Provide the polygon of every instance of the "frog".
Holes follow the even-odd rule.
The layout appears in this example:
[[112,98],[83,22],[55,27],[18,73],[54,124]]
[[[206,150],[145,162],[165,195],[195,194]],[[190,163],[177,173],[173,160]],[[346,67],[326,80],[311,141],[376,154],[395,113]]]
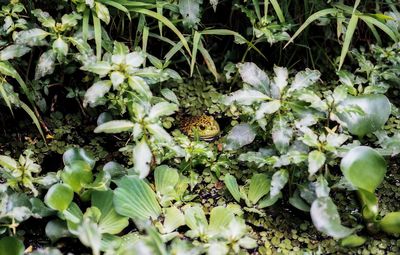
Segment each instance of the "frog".
[[201,140],[206,141],[212,141],[218,137],[220,133],[220,127],[218,123],[214,118],[214,117],[210,115],[203,114],[198,116],[188,116],[182,117],[180,123],[179,127],[182,132],[186,135],[192,138],[197,137]]

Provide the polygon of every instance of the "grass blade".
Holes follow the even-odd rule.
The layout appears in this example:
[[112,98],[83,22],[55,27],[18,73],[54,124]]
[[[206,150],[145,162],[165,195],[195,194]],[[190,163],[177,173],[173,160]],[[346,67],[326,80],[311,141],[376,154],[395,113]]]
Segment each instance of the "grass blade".
[[94,12],[92,14],[93,19],[94,31],[95,36],[96,52],[97,60],[101,60],[102,42],[102,35],[100,19],[98,18]]
[[345,36],[343,46],[341,51],[340,60],[338,68],[338,70],[340,70],[343,64],[348,51],[356,28],[358,23],[358,16],[355,14],[353,14],[349,22]]
[[122,11],[127,14],[127,15],[130,21],[131,17],[130,14],[127,8],[121,4],[117,2],[110,0],[97,0],[100,2],[113,7],[121,11]]
[[194,35],[193,42],[192,56],[190,68],[190,74],[192,77],[196,61],[197,53],[198,48],[200,43],[201,37],[201,33],[200,33],[197,31],[196,30]]
[[201,41],[198,47],[198,48],[204,59],[209,70],[214,76],[216,80],[217,82],[219,78],[218,70],[217,72],[216,66],[208,51],[205,49]]
[[252,0],[256,14],[259,20],[261,20],[262,16],[261,18],[261,14],[259,0]]
[[19,103],[21,107],[31,118],[38,130],[44,141],[46,141],[45,138],[44,134],[41,127],[38,119],[34,113],[29,107],[29,106],[24,103],[25,102],[20,101]]
[[10,111],[13,116],[14,116],[12,109],[10,100],[5,90],[4,89],[3,85],[7,83],[4,77],[0,77],[0,93],[6,104]]
[[85,43],[86,41],[87,43],[87,39],[89,28],[89,19],[90,11],[87,7],[84,12],[83,14],[82,23],[82,37]]
[[282,11],[278,2],[276,1],[278,0],[270,0],[271,3],[277,15],[280,22],[283,23],[285,22],[285,19]]
[[395,42],[399,41],[398,40],[398,38],[395,33],[395,32],[390,29],[387,25],[372,17],[367,15],[360,15],[359,18],[364,21],[368,26],[368,23],[373,25],[379,28],[384,32]]

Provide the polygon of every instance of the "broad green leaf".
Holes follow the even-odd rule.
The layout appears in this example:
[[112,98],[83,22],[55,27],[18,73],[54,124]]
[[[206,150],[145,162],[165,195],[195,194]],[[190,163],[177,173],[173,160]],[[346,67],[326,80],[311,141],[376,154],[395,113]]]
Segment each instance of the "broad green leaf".
[[212,209],[210,213],[210,218],[208,230],[208,234],[212,236],[212,235],[216,235],[221,233],[221,231],[225,230],[228,226],[234,219],[234,215],[230,209],[222,206],[217,206]]
[[110,20],[110,16],[108,8],[103,4],[99,2],[95,2],[95,9],[94,9],[96,13],[98,18],[107,24],[109,24]]
[[0,166],[7,168],[11,170],[17,169],[17,168],[19,165],[17,161],[12,158],[8,156],[2,155],[0,155]]
[[[349,132],[355,135],[362,137],[367,134],[374,132],[382,128],[387,121],[391,113],[391,104],[387,97],[383,95],[364,95],[355,97],[353,96],[349,96],[338,106],[342,107],[342,111],[337,113],[339,119],[345,123]],[[360,108],[364,112],[361,114],[351,111],[346,111],[346,107],[351,107],[356,106]]]
[[53,43],[52,48],[55,53],[56,53],[58,61],[62,61],[63,58],[67,56],[69,49],[69,45],[65,42],[61,36],[60,35]]
[[289,198],[289,203],[296,208],[302,211],[309,212],[310,210],[310,205],[308,204],[300,197],[298,189],[296,189],[296,190],[293,195],[293,196]]
[[254,174],[251,179],[249,188],[248,193],[248,198],[253,205],[254,205],[264,196],[270,192],[271,183],[271,179],[265,174]]
[[109,80],[100,80],[92,85],[86,92],[84,96],[83,104],[85,108],[89,103],[90,107],[94,107],[100,103],[102,99],[104,99],[105,94],[108,93],[111,88],[112,82]]
[[175,230],[179,227],[185,225],[185,219],[184,214],[177,208],[175,207],[165,208],[165,219],[163,225],[164,234],[170,233]]
[[89,164],[84,161],[75,161],[70,165],[66,165],[63,170],[61,174],[61,177],[64,183],[68,184],[73,191],[77,193],[78,193],[82,190],[83,186],[88,184],[92,182],[93,180],[93,176],[92,169]]
[[281,104],[280,100],[272,100],[274,101],[266,102],[262,103],[256,112],[256,117],[255,115],[256,120],[258,120],[264,118],[266,114],[268,115],[276,112],[280,109],[281,105]]
[[372,193],[368,191],[361,189],[357,190],[358,195],[362,205],[362,215],[365,221],[371,222],[375,221],[379,213],[378,202],[378,198]]
[[18,32],[17,37],[16,35],[15,43],[18,44],[32,46],[41,46],[47,43],[43,40],[51,33],[49,33],[39,28],[34,28],[32,29]]
[[340,240],[340,245],[344,247],[355,248],[353,247],[358,247],[362,245],[366,242],[366,239],[355,234],[354,234]]
[[277,150],[282,154],[286,152],[289,146],[289,144],[293,134],[293,130],[292,129],[289,125],[285,117],[278,116],[278,117],[274,119],[273,123],[272,134],[272,138],[274,143]]
[[82,18],[83,17],[79,14],[74,12],[69,14],[64,14],[61,19],[62,23],[63,26],[66,27],[70,28],[74,27],[78,24],[78,20],[81,20]]
[[53,73],[55,68],[55,64],[56,56],[53,50],[49,50],[45,52],[39,57],[35,71],[35,79],[37,80],[45,76]]
[[326,157],[324,153],[318,150],[313,150],[315,151],[311,151],[308,155],[308,168],[309,176],[313,176],[316,172],[317,173],[320,168],[325,164],[326,158]]
[[250,105],[254,103],[271,99],[270,97],[256,90],[244,89],[240,90],[239,90],[232,93],[228,96],[224,98],[223,103],[226,105],[230,105],[236,102],[240,105]]
[[73,236],[72,235],[68,230],[68,228],[66,222],[59,219],[49,221],[46,225],[45,230],[46,235],[51,241],[53,243],[62,238],[69,237]]
[[105,76],[106,75],[112,70],[112,66],[108,62],[104,61],[96,61],[98,62],[88,64],[81,67],[81,70],[88,71],[97,74],[101,76]]
[[224,178],[224,182],[226,186],[230,193],[237,202],[240,202],[241,196],[237,182],[235,177],[228,173],[229,174],[226,174]]
[[320,71],[307,69],[304,71],[298,72],[295,77],[289,89],[293,91],[302,89],[308,87],[316,82],[317,82],[321,75]]
[[80,226],[78,226],[77,232],[77,236],[78,236],[80,241],[86,246],[91,248],[92,250],[92,254],[95,255],[100,255],[101,239],[102,235],[100,231],[99,226],[88,217],[84,217],[84,218]]
[[282,67],[274,66],[274,71],[275,75],[271,88],[271,96],[276,99],[280,99],[282,91],[285,89],[288,83],[288,72],[287,68]]
[[146,125],[146,129],[152,134],[157,141],[165,143],[173,143],[173,139],[169,133],[162,127],[158,124],[148,124],[150,125]]
[[197,26],[197,25],[200,21],[200,4],[204,1],[202,0],[180,0],[179,3],[179,11],[181,14],[183,18],[183,24],[186,25],[191,28]]
[[93,157],[92,155],[91,155],[86,151],[82,148],[71,148],[64,152],[63,157],[63,161],[64,165],[69,166],[73,164],[77,161],[83,161],[87,163],[91,169],[93,169],[95,165],[96,161]]
[[380,185],[384,178],[386,171],[387,164],[385,160],[378,152],[371,148],[366,146],[360,146],[352,149],[348,152],[342,160],[340,166],[341,170],[348,181],[354,186],[361,189],[374,193],[377,187]]
[[106,191],[93,191],[91,199],[92,205],[99,209],[101,213],[101,216],[98,223],[99,230],[103,235],[103,233],[116,234],[120,233],[123,229],[127,227],[129,223],[128,218],[117,214],[114,208],[113,203],[113,199],[114,193],[110,190]]
[[176,104],[177,105],[179,105],[179,101],[175,93],[171,90],[167,88],[165,88],[160,91],[163,96],[163,97],[172,102]]
[[379,224],[382,230],[387,233],[394,234],[400,234],[400,212],[391,212],[386,215],[383,218],[380,222]]
[[318,197],[312,204],[310,213],[313,223],[317,230],[336,239],[344,238],[350,235],[355,231],[352,229],[342,226],[338,211],[336,206],[330,197]]
[[51,208],[58,211],[62,212],[67,209],[72,201],[73,197],[73,191],[68,185],[64,184],[54,184],[48,191],[44,199],[45,203]]
[[139,174],[139,178],[142,179],[148,176],[148,175],[150,171],[150,166],[153,155],[145,139],[142,139],[141,141],[137,143],[133,149],[133,159],[134,167],[135,171]]
[[140,77],[135,76],[132,76],[128,77],[128,83],[131,88],[136,91],[142,96],[143,96],[145,100],[149,100],[152,98],[152,94],[150,89],[148,85],[144,79]]
[[157,167],[154,171],[154,177],[155,185],[157,193],[163,194],[163,195],[167,194],[173,190],[174,188],[178,183],[179,179],[179,175],[178,171],[174,168],[169,167],[165,165],[162,165]]
[[55,20],[52,18],[48,12],[45,12],[40,9],[34,9],[36,10],[32,10],[31,14],[32,13],[40,22],[43,27],[52,28],[54,28],[56,24]]
[[186,208],[184,212],[186,225],[197,234],[196,237],[202,234],[205,234],[205,232],[208,226],[208,223],[202,207],[201,207],[197,205]]
[[114,88],[114,89],[118,88],[120,84],[122,84],[125,80],[125,76],[122,72],[118,71],[112,71],[110,75],[110,79]]
[[176,104],[174,104],[166,102],[160,102],[153,106],[150,110],[148,117],[150,121],[158,121],[160,117],[164,116],[168,116],[172,114],[176,111],[178,110],[178,108]]
[[24,253],[25,248],[23,242],[15,237],[7,236],[6,236],[0,239],[0,255],[23,255]]
[[131,67],[135,67],[135,68],[139,67],[144,63],[145,59],[144,53],[135,51],[136,52],[132,52],[126,55],[126,64]]
[[281,169],[273,174],[271,181],[270,193],[270,197],[273,197],[278,195],[289,180],[289,174],[287,170],[283,169]]
[[238,69],[240,74],[243,81],[244,82],[250,85],[260,92],[261,92],[267,95],[270,95],[270,81],[266,73],[262,70],[255,64],[251,62],[247,62],[245,63],[241,63],[237,64]]
[[157,201],[155,193],[145,181],[134,176],[127,177],[123,177],[120,181],[117,182],[118,187],[114,191],[114,196],[113,200],[115,209],[120,215],[127,216],[133,219],[142,220],[157,219],[161,213],[161,209]]
[[107,122],[106,122],[96,127],[94,131],[96,133],[102,133],[100,132],[107,133],[119,133],[128,131],[132,131],[134,126],[134,123],[130,121],[126,120],[112,120]]
[[236,150],[240,148],[253,142],[256,136],[256,133],[254,129],[247,123],[244,123],[234,126],[227,136],[224,148],[226,150]]
[[31,50],[29,47],[22,45],[10,45],[0,51],[0,61],[8,60],[11,59],[18,58],[24,55],[30,51]]

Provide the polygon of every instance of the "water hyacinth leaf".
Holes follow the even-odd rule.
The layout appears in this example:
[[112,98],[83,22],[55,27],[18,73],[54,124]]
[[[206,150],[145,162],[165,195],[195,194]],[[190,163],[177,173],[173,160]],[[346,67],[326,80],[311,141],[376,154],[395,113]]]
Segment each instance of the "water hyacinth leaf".
[[266,102],[262,103],[256,112],[256,120],[262,119],[265,115],[273,114],[279,110],[281,106],[281,104],[280,100],[272,100],[274,101]]
[[104,99],[105,94],[108,93],[111,88],[112,81],[108,80],[102,80],[93,84],[86,92],[84,96],[84,99],[83,104],[85,108],[89,103],[90,107],[94,107],[98,105],[101,100]]
[[249,188],[248,193],[248,198],[253,205],[257,203],[262,197],[269,193],[271,185],[271,181],[269,177],[265,174],[254,174],[251,179]]
[[243,123],[238,125],[232,128],[232,129],[229,133],[226,138],[225,147],[224,145],[225,150],[236,150],[240,148],[253,142],[256,136],[256,132],[255,131],[251,126],[251,125],[247,123]]
[[271,206],[277,202],[281,197],[282,199],[282,194],[280,191],[277,195],[273,196],[268,196],[260,200],[257,205],[257,208],[263,208]]
[[134,167],[135,171],[139,174],[139,178],[141,179],[146,178],[150,171],[150,165],[153,155],[145,139],[142,139],[141,141],[136,144],[133,150],[133,159]]
[[387,166],[385,160],[378,152],[371,148],[366,146],[359,146],[350,150],[341,161],[340,167],[345,177],[351,184],[359,189],[362,189],[374,193],[376,188],[380,185],[384,178],[386,171]]
[[387,233],[394,234],[400,234],[400,212],[391,212],[384,216],[382,220],[381,220],[379,224],[382,230]]
[[51,241],[53,243],[62,238],[71,236],[71,234],[68,230],[68,228],[66,222],[58,219],[57,219],[49,221],[46,225],[45,230],[46,235]]
[[46,205],[55,210],[62,212],[67,209],[72,201],[73,197],[73,191],[68,185],[64,184],[54,184],[48,191],[46,195],[44,200],[46,204]]
[[234,215],[231,210],[227,208],[222,206],[218,206],[213,208],[210,213],[210,220],[208,230],[210,235],[214,235],[218,234],[226,228],[234,219]]
[[154,121],[158,120],[161,116],[167,116],[173,114],[176,110],[177,112],[178,108],[176,104],[174,104],[166,102],[160,102],[153,106],[150,110],[148,117],[150,121]]
[[362,215],[365,221],[373,222],[375,220],[378,215],[379,211],[378,204],[378,198],[372,193],[368,191],[361,189],[357,190],[358,195],[362,205]]
[[47,43],[44,40],[50,33],[38,28],[33,28],[33,29],[22,31],[20,31],[16,37],[16,41],[15,39],[16,44],[26,45],[31,46],[41,46]]
[[320,168],[325,164],[326,158],[325,154],[323,152],[316,150],[312,151],[308,154],[308,169],[309,175],[310,177],[317,173]]
[[88,247],[91,247],[93,255],[100,255],[101,239],[102,234],[101,233],[99,229],[98,225],[89,218],[84,218],[81,225],[78,227],[77,231],[77,235],[82,243],[83,244]]
[[49,51],[44,52],[39,58],[35,71],[35,80],[37,80],[45,76],[53,73],[55,68],[55,64],[56,56],[52,50],[47,50]]
[[102,124],[96,127],[94,131],[96,133],[111,133],[111,134],[124,132],[128,131],[132,131],[134,126],[134,123],[130,121],[126,120],[113,120]]
[[[344,110],[336,114],[342,122],[343,121],[350,133],[358,136],[362,137],[367,134],[374,132],[382,128],[387,121],[391,113],[391,104],[387,97],[383,95],[373,95],[349,96],[338,105]],[[351,107],[356,106],[360,108],[363,112],[363,115],[356,112],[346,110],[347,107]]]
[[79,193],[85,185],[90,184],[93,180],[93,176],[92,169],[89,164],[88,164],[84,161],[75,161],[71,164],[65,166],[64,169],[61,174],[61,178],[74,192]]
[[161,213],[161,208],[157,201],[155,193],[145,181],[134,176],[126,176],[117,182],[117,187],[114,191],[114,196],[113,201],[115,209],[118,214],[139,220],[157,219]]
[[179,175],[178,171],[174,168],[169,167],[165,165],[162,165],[157,167],[154,171],[154,175],[156,191],[161,194],[166,194],[172,191],[177,184],[179,180]]
[[330,197],[319,197],[312,203],[310,212],[313,223],[317,230],[336,239],[344,238],[350,235],[355,231],[352,229],[342,226],[338,211],[336,206]]
[[197,205],[190,207],[186,208],[184,212],[185,216],[185,222],[188,227],[192,230],[196,230],[200,232],[206,230],[208,226],[208,223],[202,207],[201,207]]
[[270,95],[270,81],[266,73],[262,70],[255,64],[250,62],[245,62],[247,63],[243,63],[237,64],[238,69],[240,74],[243,81],[244,82],[250,85],[256,89],[257,90],[267,95]]
[[31,50],[29,47],[22,45],[10,45],[0,51],[0,61],[8,60],[11,59],[18,58],[24,55],[30,51]]
[[244,89],[240,90],[239,90],[232,93],[228,96],[224,98],[223,103],[226,105],[230,105],[235,102],[239,104],[240,105],[250,105],[256,102],[264,101],[270,99],[270,97],[256,90]]
[[281,169],[273,174],[271,181],[270,194],[271,197],[273,197],[279,194],[288,181],[289,177],[289,174],[287,170],[285,169]]
[[310,210],[310,205],[305,202],[300,196],[300,193],[298,189],[296,189],[296,190],[293,195],[293,196],[289,198],[289,203],[296,208],[302,211],[309,212]]
[[238,187],[237,181],[235,177],[228,173],[229,174],[226,174],[224,178],[224,182],[226,186],[230,193],[237,202],[240,202],[241,195],[239,189],[239,185]]
[[175,207],[165,208],[165,219],[163,225],[164,234],[165,233],[170,233],[175,230],[179,227],[185,225],[185,219],[184,214],[177,208]]
[[77,161],[83,161],[87,163],[90,167],[91,168],[93,168],[96,162],[92,155],[91,155],[86,151],[82,148],[71,148],[64,152],[63,157],[63,161],[64,165],[70,165]]
[[25,248],[23,242],[15,237],[7,236],[0,239],[0,255],[23,255],[24,253]]
[[120,233],[123,229],[127,227],[129,223],[128,218],[117,214],[114,208],[113,204],[113,200],[114,194],[110,189],[106,191],[93,191],[91,199],[92,203],[92,206],[94,206],[100,210],[101,214],[98,224],[99,230],[101,233],[116,234]]
[[305,71],[301,71],[297,73],[290,87],[290,90],[293,91],[302,89],[310,86],[317,82],[321,75],[320,71],[307,69]]
[[366,242],[366,239],[355,234],[354,234],[340,240],[340,245],[343,247],[347,247],[351,248],[358,247],[362,245]]

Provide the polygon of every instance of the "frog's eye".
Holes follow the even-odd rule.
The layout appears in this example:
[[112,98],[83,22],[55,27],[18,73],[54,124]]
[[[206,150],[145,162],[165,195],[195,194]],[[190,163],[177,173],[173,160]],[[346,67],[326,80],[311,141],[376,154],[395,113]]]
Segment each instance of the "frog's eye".
[[199,127],[201,131],[202,129],[202,131],[206,129],[207,128],[203,125],[200,125]]

